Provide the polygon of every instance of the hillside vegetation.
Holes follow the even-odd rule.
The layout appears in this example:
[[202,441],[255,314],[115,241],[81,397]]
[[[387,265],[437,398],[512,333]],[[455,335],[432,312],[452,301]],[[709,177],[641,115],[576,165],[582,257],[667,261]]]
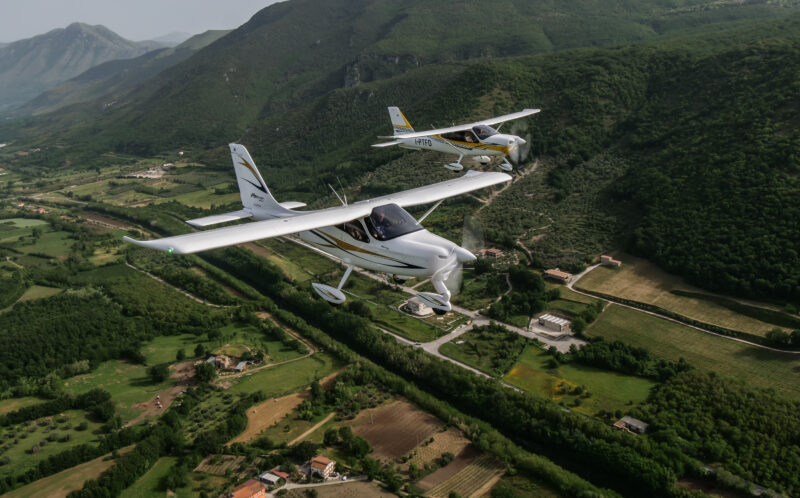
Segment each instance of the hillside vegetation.
[[[245,25],[148,81],[106,111],[76,106],[0,129],[23,143],[58,140],[69,145],[13,162],[17,170],[33,173],[67,161],[95,167],[109,160],[98,154],[109,151],[148,155],[185,146],[199,152],[207,165],[230,172],[225,142],[237,140],[248,145],[266,178],[281,178],[273,189],[282,199],[316,200],[338,176],[357,198],[424,183],[448,174],[430,164],[444,161],[444,156],[370,149],[375,137],[389,131],[385,106],[400,105],[414,126],[442,125],[530,107],[542,107],[543,113],[507,126],[528,139],[539,169],[514,183],[479,214],[491,244],[526,246],[536,266],[560,265],[577,271],[599,252],[623,246],[704,288],[751,297],[798,301],[800,225],[797,153],[797,83],[800,18],[756,20],[794,13],[794,4],[733,5],[692,2],[676,7],[657,2],[619,3],[617,10],[583,2],[566,5],[507,1],[504,5],[514,22],[477,2],[463,2],[456,12],[423,0],[399,4],[377,0],[320,3],[312,0],[296,0],[264,8]],[[483,28],[468,35],[446,23],[430,26],[447,12]],[[610,48],[566,48],[637,41],[646,43]],[[600,29],[580,29],[590,17]],[[519,37],[500,36],[501,28]]]

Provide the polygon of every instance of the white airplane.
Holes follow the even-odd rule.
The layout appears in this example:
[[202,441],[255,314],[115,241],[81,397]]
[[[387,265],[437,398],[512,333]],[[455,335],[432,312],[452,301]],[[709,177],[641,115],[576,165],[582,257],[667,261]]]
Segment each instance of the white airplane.
[[395,141],[376,144],[372,147],[385,147],[397,145],[403,148],[418,150],[431,150],[458,155],[458,161],[444,165],[448,170],[459,171],[463,169],[461,162],[464,156],[478,156],[477,160],[482,164],[488,164],[493,156],[503,156],[503,161],[499,167],[505,171],[512,171],[513,167],[506,158],[527,142],[519,136],[500,133],[491,126],[539,113],[541,109],[525,109],[518,112],[476,122],[452,127],[415,132],[413,128],[398,107],[388,107],[394,134],[390,136],[382,136],[378,138],[391,138]]
[[[313,283],[314,290],[325,300],[334,304],[342,304],[346,299],[342,289],[354,266],[392,275],[401,280],[413,277],[430,278],[437,293],[423,292],[417,294],[420,300],[441,315],[451,310],[450,293],[445,281],[465,262],[476,260],[474,255],[456,244],[425,230],[420,224],[444,199],[512,180],[506,173],[470,171],[458,178],[393,194],[348,204],[345,197],[340,206],[314,211],[295,211],[306,204],[295,202],[280,203],[275,200],[245,147],[238,144],[229,144],[243,206],[243,210],[186,221],[191,225],[201,227],[242,219],[251,218],[260,221],[143,242],[123,236],[125,241],[142,246],[178,254],[188,254],[273,237],[297,233],[302,240],[345,262],[348,266],[337,287]],[[434,203],[419,219],[414,219],[403,207]]]

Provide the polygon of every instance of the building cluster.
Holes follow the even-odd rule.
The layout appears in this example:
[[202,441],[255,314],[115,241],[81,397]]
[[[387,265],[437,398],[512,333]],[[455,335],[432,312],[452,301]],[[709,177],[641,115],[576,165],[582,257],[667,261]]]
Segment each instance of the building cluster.
[[210,357],[204,362],[214,365],[218,370],[225,371],[242,372],[253,362],[247,361],[240,361],[236,362],[230,357],[226,355],[215,355]]
[[[289,481],[290,476],[287,472],[282,472],[279,466],[259,474],[258,479],[251,479],[246,481],[233,489],[225,496],[228,498],[261,498],[267,496],[267,489],[272,490],[280,486]],[[336,462],[328,458],[321,456],[315,456],[298,469],[299,472],[308,476],[317,476],[323,479],[336,479],[340,477],[335,471]]]

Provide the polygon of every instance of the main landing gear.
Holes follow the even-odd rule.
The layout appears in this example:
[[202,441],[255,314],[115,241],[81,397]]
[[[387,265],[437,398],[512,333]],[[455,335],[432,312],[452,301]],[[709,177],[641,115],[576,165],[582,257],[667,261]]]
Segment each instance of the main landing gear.
[[316,283],[312,283],[312,286],[319,296],[330,303],[335,305],[339,305],[345,302],[346,298],[344,294],[341,290],[352,271],[354,265],[350,264],[347,268],[339,284],[336,288],[324,284]]

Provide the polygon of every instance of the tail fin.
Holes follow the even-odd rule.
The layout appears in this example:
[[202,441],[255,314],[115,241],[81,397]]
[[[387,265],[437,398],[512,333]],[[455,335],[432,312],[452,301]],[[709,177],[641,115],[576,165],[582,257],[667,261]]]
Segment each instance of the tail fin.
[[288,213],[289,211],[278,203],[271,194],[268,188],[246,148],[239,144],[229,144],[242,202],[245,209],[251,211],[255,215],[259,213],[274,214]]
[[393,127],[394,135],[398,135],[415,132],[413,128],[398,107],[388,107],[390,117]]

